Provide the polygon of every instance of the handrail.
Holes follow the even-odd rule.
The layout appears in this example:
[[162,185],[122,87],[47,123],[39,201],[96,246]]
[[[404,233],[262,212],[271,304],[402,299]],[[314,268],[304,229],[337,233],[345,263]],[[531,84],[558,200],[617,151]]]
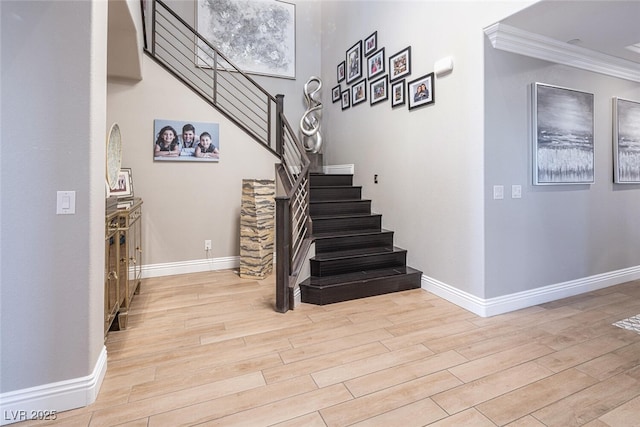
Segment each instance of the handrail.
[[[295,285],[295,279],[305,254],[304,248],[311,233],[311,224],[309,214],[309,173],[310,161],[304,148],[284,115],[283,95],[273,96],[231,61],[161,0],[151,0],[151,43],[147,43],[146,25],[143,25],[146,52],[159,64],[245,132],[280,159],[278,174],[286,195],[276,198],[276,311],[285,312],[291,307],[289,289]],[[145,18],[145,1],[141,0],[144,22]]]

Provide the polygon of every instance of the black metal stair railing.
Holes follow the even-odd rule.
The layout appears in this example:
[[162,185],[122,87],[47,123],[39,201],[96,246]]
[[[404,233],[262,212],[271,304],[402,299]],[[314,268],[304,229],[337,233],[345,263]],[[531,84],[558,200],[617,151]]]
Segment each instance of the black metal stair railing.
[[151,25],[149,40],[146,33],[148,29],[144,24],[145,51],[159,64],[273,154],[279,157],[278,175],[285,194],[276,198],[276,311],[285,312],[289,309],[289,290],[301,265],[310,232],[309,205],[309,158],[283,113],[283,95],[273,96],[248,75],[240,69],[161,0],[151,0],[151,19],[146,21],[145,2],[141,1],[144,22]]
[[278,95],[278,118],[282,119],[282,126],[277,127],[283,131],[278,134],[278,152],[282,153],[282,162],[278,169],[278,173],[285,194],[276,198],[276,311],[285,312],[290,308],[291,300],[290,290],[294,288],[296,279],[302,262],[306,261],[305,255],[310,241],[311,228],[309,212],[309,171],[310,161],[304,149],[282,113],[282,97]]

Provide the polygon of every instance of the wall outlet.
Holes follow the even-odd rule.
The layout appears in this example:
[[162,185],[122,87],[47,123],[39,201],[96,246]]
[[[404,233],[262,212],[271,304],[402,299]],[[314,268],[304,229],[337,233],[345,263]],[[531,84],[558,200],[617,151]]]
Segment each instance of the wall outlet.
[[212,241],[210,240],[205,240],[204,245],[204,250],[207,251],[211,250],[212,248]]

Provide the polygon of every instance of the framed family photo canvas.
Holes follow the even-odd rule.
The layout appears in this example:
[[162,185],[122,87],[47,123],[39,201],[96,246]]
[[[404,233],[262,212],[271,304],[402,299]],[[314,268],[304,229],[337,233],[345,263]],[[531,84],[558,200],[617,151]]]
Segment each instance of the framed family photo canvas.
[[382,74],[385,72],[385,50],[386,49],[382,48],[367,59],[367,70],[369,79]]
[[389,78],[392,82],[399,79],[411,74],[411,48],[410,46],[403,49],[395,54],[389,58]]
[[219,124],[202,122],[155,119],[154,123],[153,150],[154,161],[212,162],[218,162],[220,158]]
[[368,56],[374,52],[377,48],[377,31],[374,32],[374,33],[369,36],[365,39],[364,48],[364,56]]
[[532,111],[533,185],[576,184],[590,184],[594,182],[594,94],[586,92],[535,82],[532,86]]
[[377,80],[370,83],[370,105],[373,105],[388,99],[388,77],[389,76],[385,75]]
[[407,86],[408,102],[408,109],[410,110],[427,105],[431,104],[435,102],[434,87],[434,74],[433,72],[420,77],[412,81],[408,82]]
[[615,97],[613,101],[614,147],[614,183],[632,183],[636,184],[640,183],[640,102],[633,101]]
[[346,83],[350,84],[358,79],[362,77],[362,41],[359,41],[347,50],[345,63],[346,65]]
[[[296,18],[295,4],[273,0],[197,0],[196,15],[196,30],[206,39],[244,72],[255,74],[294,79],[296,68],[295,44]],[[198,48],[203,54],[198,53],[198,58],[211,57],[210,47],[201,42]],[[199,60],[199,65],[204,67],[212,65]]]
[[352,107],[362,102],[366,101],[367,97],[366,79],[362,79],[362,80],[352,86],[351,90],[352,94],[351,101]]
[[391,88],[391,102],[392,108],[400,106],[405,104],[405,79],[397,82],[392,83]]

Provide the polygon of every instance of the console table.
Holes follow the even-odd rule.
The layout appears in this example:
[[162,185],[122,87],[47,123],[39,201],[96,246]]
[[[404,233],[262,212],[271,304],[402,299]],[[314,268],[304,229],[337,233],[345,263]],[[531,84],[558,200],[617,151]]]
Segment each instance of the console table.
[[114,325],[114,321],[117,316],[117,329],[126,329],[129,311],[134,295],[138,293],[141,281],[142,253],[142,198],[135,198],[126,202],[126,207],[121,207],[107,213],[106,218],[105,261],[105,335]]

